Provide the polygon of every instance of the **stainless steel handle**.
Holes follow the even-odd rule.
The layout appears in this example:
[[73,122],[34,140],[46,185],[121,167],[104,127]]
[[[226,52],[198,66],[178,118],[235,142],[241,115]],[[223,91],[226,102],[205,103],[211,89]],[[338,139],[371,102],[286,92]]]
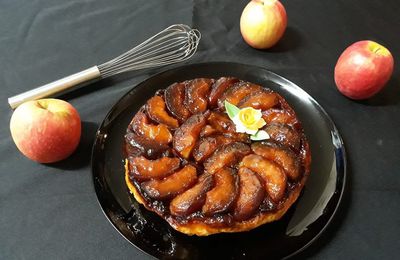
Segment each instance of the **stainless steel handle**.
[[97,66],[92,67],[82,71],[63,78],[59,80],[50,83],[17,95],[12,97],[8,98],[8,102],[10,106],[14,109],[24,102],[37,99],[43,98],[63,91],[85,82],[99,78],[101,75],[99,70]]

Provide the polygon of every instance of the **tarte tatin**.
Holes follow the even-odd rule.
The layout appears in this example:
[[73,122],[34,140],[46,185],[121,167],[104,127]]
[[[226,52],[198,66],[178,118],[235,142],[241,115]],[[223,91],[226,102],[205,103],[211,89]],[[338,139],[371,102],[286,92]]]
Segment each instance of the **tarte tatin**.
[[[164,219],[175,229],[185,234],[203,236],[224,232],[237,232],[248,231],[266,223],[280,219],[297,199],[310,173],[311,156],[309,146],[301,124],[294,111],[282,96],[268,88],[231,77],[222,77],[218,79],[198,78],[173,84],[164,89],[157,91],[134,116],[127,129],[125,140],[126,159],[125,164],[125,178],[127,186],[137,201]],[[225,100],[239,108],[251,107],[260,111],[266,124],[261,128],[270,135],[268,139],[260,141],[252,141],[249,134],[237,132],[235,124],[228,116],[225,107]]]

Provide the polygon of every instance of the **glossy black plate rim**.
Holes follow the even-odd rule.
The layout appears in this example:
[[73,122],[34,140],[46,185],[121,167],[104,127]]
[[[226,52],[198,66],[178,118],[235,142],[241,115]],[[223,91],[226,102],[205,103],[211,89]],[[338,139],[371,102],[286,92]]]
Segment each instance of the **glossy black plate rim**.
[[[297,85],[289,80],[263,67],[239,63],[227,62],[206,62],[204,63],[188,64],[161,72],[150,77],[135,85],[116,102],[109,111],[100,125],[97,131],[94,143],[92,147],[91,165],[92,173],[92,181],[99,205],[106,218],[117,231],[123,237],[136,248],[150,257],[158,257],[150,253],[140,246],[136,244],[127,237],[125,235],[118,225],[119,217],[114,211],[121,210],[114,207],[112,203],[116,203],[115,198],[104,197],[103,191],[108,189],[104,186],[103,186],[96,174],[96,150],[101,138],[99,135],[104,126],[106,121],[111,118],[118,107],[119,103],[125,99],[136,87],[145,83],[155,77],[159,77],[167,74],[176,72],[182,69],[195,68],[199,66],[240,66],[251,67],[257,70],[265,71],[305,93],[315,106],[319,108],[323,115],[327,120],[333,131],[337,134],[336,137],[338,143],[335,146],[335,156],[339,159],[336,163],[336,168],[340,168],[340,172],[342,175],[337,177],[340,183],[340,188],[337,193],[333,195],[331,199],[335,196],[334,206],[325,224],[314,237],[301,247],[292,253],[285,256],[284,259],[292,257],[303,251],[316,241],[326,229],[334,218],[341,203],[346,185],[347,173],[347,158],[343,141],[332,119],[321,105],[317,101],[301,88]],[[109,199],[113,200],[111,203]]]

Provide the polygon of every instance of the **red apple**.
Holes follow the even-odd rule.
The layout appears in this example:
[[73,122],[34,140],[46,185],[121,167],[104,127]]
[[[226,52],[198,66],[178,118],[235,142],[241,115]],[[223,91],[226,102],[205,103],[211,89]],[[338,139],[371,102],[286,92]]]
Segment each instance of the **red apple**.
[[245,42],[254,48],[261,49],[266,49],[271,47],[277,43],[284,34],[287,24],[287,17],[285,7],[277,0],[253,0],[247,4],[242,13],[240,20],[240,30]]
[[359,100],[371,97],[380,91],[385,85],[392,75],[394,63],[393,57],[388,49],[381,45],[375,42],[366,40],[355,43],[351,45],[341,54],[335,67],[334,76],[338,90],[344,95],[352,99]]
[[81,134],[81,122],[80,117],[76,109],[70,103],[57,99],[40,99],[42,100],[30,101],[21,104],[13,113],[10,123],[10,128],[12,137],[17,147],[24,155],[32,160],[42,163],[50,163],[62,160],[68,157],[77,147],[79,143]]

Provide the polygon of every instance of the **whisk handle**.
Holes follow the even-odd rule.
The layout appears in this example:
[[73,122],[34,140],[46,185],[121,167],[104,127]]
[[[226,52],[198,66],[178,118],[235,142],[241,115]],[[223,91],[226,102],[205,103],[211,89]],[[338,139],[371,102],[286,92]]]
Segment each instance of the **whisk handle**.
[[47,84],[9,98],[8,97],[8,102],[12,109],[14,109],[24,102],[28,101],[42,98],[50,96],[68,89],[85,82],[96,79],[101,77],[100,71],[97,66],[92,67],[87,69]]

